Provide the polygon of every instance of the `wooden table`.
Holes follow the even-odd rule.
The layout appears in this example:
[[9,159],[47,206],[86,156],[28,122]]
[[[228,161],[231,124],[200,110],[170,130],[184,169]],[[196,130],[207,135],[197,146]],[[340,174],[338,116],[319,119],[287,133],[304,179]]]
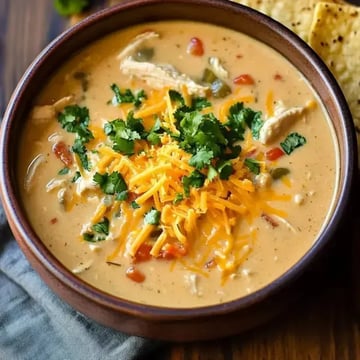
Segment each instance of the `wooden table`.
[[[360,240],[359,231],[350,231],[348,223],[338,235],[338,245],[329,259],[329,263],[314,274],[314,278],[322,281],[310,281],[308,288],[295,306],[271,322],[261,327],[240,335],[225,339],[209,342],[167,345],[161,355],[161,359],[184,360],[210,359],[219,360],[241,359],[248,360],[265,360],[269,359],[282,360],[294,359],[301,360],[323,359],[346,360],[360,359],[360,332],[359,323],[360,293],[355,276],[360,270],[360,258],[355,254],[360,254]],[[0,116],[4,112],[6,104],[15,86],[21,75],[43,46],[68,26],[68,20],[60,17],[54,12],[51,0],[0,0]],[[98,1],[98,7],[104,6],[105,1]]]

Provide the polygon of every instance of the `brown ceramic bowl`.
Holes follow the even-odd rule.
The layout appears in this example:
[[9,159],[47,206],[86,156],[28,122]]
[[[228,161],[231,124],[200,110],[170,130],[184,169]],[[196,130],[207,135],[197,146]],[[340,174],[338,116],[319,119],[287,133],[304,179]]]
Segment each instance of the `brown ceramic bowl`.
[[[342,222],[349,202],[356,169],[356,143],[350,113],[340,89],[326,67],[308,46],[283,26],[267,17],[248,8],[225,1],[203,0],[196,1],[190,0],[134,0],[100,12],[86,19],[63,34],[50,44],[35,60],[22,78],[13,95],[3,120],[1,138],[1,167],[0,182],[2,199],[11,228],[21,248],[35,269],[54,292],[80,312],[107,326],[129,333],[147,337],[179,341],[212,338],[230,335],[254,326],[277,314],[287,304],[294,293],[295,283],[333,241],[335,232]],[[337,206],[328,223],[318,240],[299,262],[278,279],[260,290],[237,300],[219,305],[190,309],[182,309],[148,306],[111,296],[83,282],[64,267],[45,247],[30,225],[20,199],[15,166],[18,156],[18,145],[16,141],[23,128],[23,123],[34,96],[39,91],[39,87],[71,54],[95,40],[113,31],[139,23],[166,19],[177,19],[207,22],[237,30],[263,42],[276,50],[291,62],[309,81],[324,104],[334,125],[340,148],[340,179],[337,194]]]

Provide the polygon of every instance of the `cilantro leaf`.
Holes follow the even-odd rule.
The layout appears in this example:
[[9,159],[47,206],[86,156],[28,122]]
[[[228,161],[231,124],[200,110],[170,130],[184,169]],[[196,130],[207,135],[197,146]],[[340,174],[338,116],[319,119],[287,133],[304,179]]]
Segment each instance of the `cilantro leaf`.
[[185,101],[183,97],[178,91],[174,90],[169,90],[169,96],[172,102],[176,102],[183,106],[185,105]]
[[109,227],[110,223],[108,218],[104,217],[101,221],[91,226],[91,231],[87,232],[83,234],[83,239],[88,242],[96,242],[103,241],[105,240],[107,235],[109,235]]
[[258,175],[260,172],[260,166],[259,162],[255,160],[250,158],[246,158],[244,162],[245,166],[247,166],[250,171],[256,175]]
[[201,149],[197,152],[190,158],[189,163],[192,166],[200,170],[201,169],[210,164],[211,159],[213,159],[214,155],[212,151],[204,149]]
[[211,106],[212,105],[211,102],[209,102],[207,98],[203,97],[193,97],[192,100],[191,106],[192,110],[197,110],[199,111],[203,109]]
[[87,150],[84,144],[88,142],[94,138],[93,134],[88,128],[89,121],[90,121],[88,108],[75,105],[71,105],[65,107],[63,111],[58,114],[58,121],[65,130],[72,133],[76,133],[76,137],[72,147],[72,151],[78,155],[82,165],[85,170],[90,170],[90,166],[89,161],[87,155]]
[[208,172],[207,175],[207,179],[210,181],[214,180],[218,174],[217,170],[212,166],[209,166]]
[[102,174],[98,173],[97,171],[93,177],[93,181],[99,185],[101,189],[104,193],[109,195],[120,194],[125,191],[127,190],[127,185],[121,174],[118,172],[114,172],[110,174],[106,173],[102,175]]
[[244,139],[244,134],[247,127],[251,129],[253,138],[258,140],[259,136],[259,132],[263,124],[261,117],[262,116],[261,112],[257,112],[249,108],[246,108],[242,102],[238,102],[231,106],[229,110],[228,120],[225,125],[230,129],[229,132],[232,142]]
[[58,175],[65,175],[69,173],[70,169],[67,167],[66,167],[62,168],[62,169],[58,171]]
[[116,196],[116,200],[121,201],[127,200],[128,198],[128,190],[126,190],[119,192]]
[[189,153],[196,154],[201,149],[205,149],[213,152],[214,157],[221,155],[224,151],[227,144],[227,140],[224,135],[225,131],[224,127],[216,117],[212,113],[208,114],[202,114],[196,111],[185,113],[185,117],[180,121],[178,129],[180,133],[180,142],[179,146]]
[[128,115],[129,123],[126,122],[120,119],[116,119],[112,121],[105,124],[104,129],[105,134],[108,135],[113,142],[112,148],[116,151],[122,153],[126,155],[132,155],[134,152],[134,147],[135,143],[134,140],[141,139],[141,134],[137,131],[143,131],[143,126],[141,123],[141,119],[135,119],[132,114]]
[[76,138],[74,143],[72,147],[72,151],[78,155],[82,165],[84,169],[88,170],[89,172],[90,168],[90,163],[87,154],[87,150],[81,139],[77,138]]
[[84,107],[81,107],[77,105],[70,105],[65,107],[63,111],[58,114],[58,121],[61,125],[67,132],[76,133],[79,138],[84,144],[94,138],[93,134],[91,132],[88,128],[89,121],[90,121],[88,108]]
[[130,205],[131,205],[132,209],[136,209],[140,208],[140,206],[136,201],[132,201]]
[[89,5],[90,1],[88,0],[54,0],[54,6],[56,10],[60,15],[64,16],[68,16],[80,13],[81,12]]
[[101,234],[109,235],[109,222],[108,218],[104,217],[103,220],[93,225],[92,226],[91,228],[93,231],[98,233]]
[[75,183],[81,176],[81,175],[79,171],[76,171],[74,176],[71,181],[71,182]]
[[97,234],[91,232],[87,232],[83,234],[83,239],[88,242],[96,243],[97,242],[103,241],[107,238],[105,236]]
[[115,83],[110,86],[110,87],[113,92],[114,92],[114,96],[111,101],[111,103],[115,106],[124,103],[132,103],[136,106],[134,107],[139,107],[143,101],[147,98],[145,93],[144,90],[140,90],[135,94],[129,89],[125,89],[122,93],[119,87]]
[[182,201],[184,198],[183,194],[181,193],[177,193],[175,196],[174,201],[173,199],[173,204],[175,205]]
[[160,134],[164,133],[165,131],[166,130],[161,127],[161,123],[159,118],[157,118],[155,122],[155,123],[146,137],[146,140],[150,142],[150,144],[154,145],[158,145],[161,143]]
[[229,177],[233,172],[233,167],[231,161],[227,160],[228,161],[220,161],[217,165],[217,171],[221,180],[227,180]]
[[190,195],[190,188],[193,187],[198,188],[202,187],[205,181],[205,175],[198,171],[199,170],[195,170],[188,176],[184,176],[182,179],[182,183],[184,187],[184,192],[187,197],[191,196]]
[[146,224],[157,225],[159,224],[160,220],[161,212],[153,208],[150,211],[145,214],[144,221]]
[[287,155],[291,154],[295,149],[302,146],[307,143],[306,142],[306,138],[301,135],[295,132],[288,135],[284,141],[280,143],[281,148],[282,148]]

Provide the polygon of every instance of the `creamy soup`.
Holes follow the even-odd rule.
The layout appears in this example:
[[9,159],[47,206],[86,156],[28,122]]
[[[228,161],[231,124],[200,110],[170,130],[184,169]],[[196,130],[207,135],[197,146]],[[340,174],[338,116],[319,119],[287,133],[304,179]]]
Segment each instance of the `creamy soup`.
[[311,248],[332,210],[338,175],[335,135],[326,114],[316,95],[302,75],[286,60],[270,48],[240,33],[206,24],[186,22],[161,22],[141,25],[114,33],[90,45],[68,60],[43,87],[26,122],[19,164],[19,175],[25,207],[31,224],[48,249],[71,271],[86,282],[108,293],[140,303],[176,307],[194,307],[225,302],[251,293],[265,286],[283,274]]

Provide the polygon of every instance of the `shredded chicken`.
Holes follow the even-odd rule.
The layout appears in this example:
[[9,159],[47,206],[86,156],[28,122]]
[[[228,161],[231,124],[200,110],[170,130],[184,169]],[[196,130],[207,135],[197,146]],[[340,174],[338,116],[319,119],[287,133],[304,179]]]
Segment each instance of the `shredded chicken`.
[[48,105],[34,106],[33,111],[32,109],[31,117],[34,122],[35,125],[40,125],[47,122],[47,121],[55,118],[57,113],[61,111],[67,106],[73,103],[74,103],[74,97],[72,96],[68,96],[60,99],[53,104],[52,105]]
[[122,50],[118,56],[118,60],[122,60],[130,56],[146,41],[154,38],[158,38],[159,34],[155,32],[151,31],[147,31],[147,32],[142,33],[135,37],[133,41],[132,41]]
[[297,120],[305,113],[306,107],[294,107],[289,109],[281,111],[276,115],[266,120],[260,131],[259,136],[259,141],[264,144],[272,143],[278,136],[283,134],[285,130],[286,130]]
[[79,274],[89,269],[94,261],[90,260],[88,261],[80,264],[76,267],[72,269],[72,273],[77,274]]
[[61,179],[53,178],[46,184],[46,191],[49,192],[53,190],[58,188],[62,188],[66,186],[66,181],[65,179]]
[[202,296],[202,293],[203,292],[199,291],[198,284],[198,275],[197,275],[193,273],[189,273],[184,275],[185,284],[189,287],[190,291],[191,294],[194,295],[198,296]]
[[219,78],[224,80],[228,79],[229,75],[228,72],[223,66],[220,62],[219,58],[215,57],[210,57],[208,61],[211,69],[215,75]]
[[26,191],[29,191],[31,187],[32,183],[32,181],[36,172],[36,171],[41,164],[45,162],[45,155],[43,154],[38,154],[31,162],[28,167],[27,170],[25,177],[24,183],[24,187]]
[[171,65],[166,64],[162,65],[158,65],[148,62],[139,62],[134,60],[130,57],[123,59],[120,65],[120,69],[124,74],[136,77],[146,82],[151,88],[160,89],[167,87],[181,91],[183,86],[187,86],[188,92],[192,95],[205,96],[209,89],[208,87],[196,83],[188,76],[179,72]]

